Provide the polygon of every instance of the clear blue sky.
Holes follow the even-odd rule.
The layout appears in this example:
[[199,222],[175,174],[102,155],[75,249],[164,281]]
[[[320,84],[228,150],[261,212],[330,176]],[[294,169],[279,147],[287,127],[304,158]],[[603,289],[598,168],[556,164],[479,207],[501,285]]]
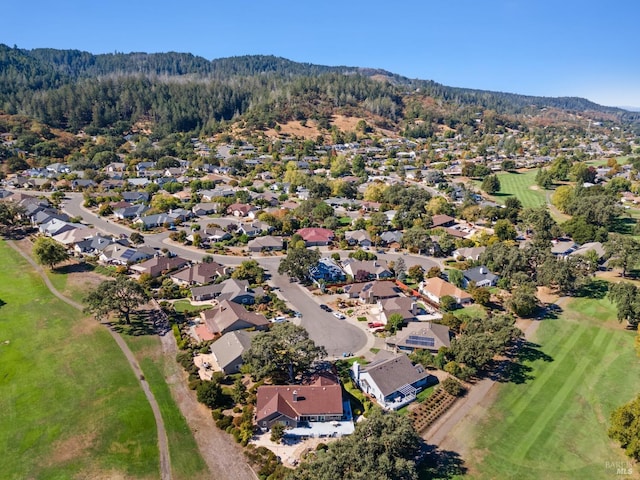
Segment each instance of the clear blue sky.
[[219,1],[112,0],[96,2],[84,0],[36,1],[7,1],[2,7],[1,43],[28,49],[42,47],[85,50],[93,53],[124,52],[189,52],[209,59],[248,54],[271,54],[297,61],[328,65],[343,65],[381,68],[412,78],[431,79],[446,85],[550,96],[582,96],[605,105],[640,107],[640,0],[414,0],[393,2],[336,0],[310,1],[237,0]]

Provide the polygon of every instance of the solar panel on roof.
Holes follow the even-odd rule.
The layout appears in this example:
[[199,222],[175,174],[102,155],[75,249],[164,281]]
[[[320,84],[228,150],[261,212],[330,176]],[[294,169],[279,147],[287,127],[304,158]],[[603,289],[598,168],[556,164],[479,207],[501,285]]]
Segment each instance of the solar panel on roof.
[[129,259],[136,253],[135,250],[129,249],[128,249],[122,254],[122,258],[129,260],[127,259]]
[[435,339],[431,337],[426,337],[414,335],[410,335],[406,341],[407,344],[412,345],[428,348],[429,347],[435,347]]

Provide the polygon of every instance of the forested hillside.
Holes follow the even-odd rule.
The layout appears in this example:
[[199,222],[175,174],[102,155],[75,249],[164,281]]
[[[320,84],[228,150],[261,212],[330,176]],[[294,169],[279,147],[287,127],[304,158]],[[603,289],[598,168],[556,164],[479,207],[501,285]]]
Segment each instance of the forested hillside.
[[[432,98],[444,104],[450,118],[462,110],[468,118],[465,107],[491,109],[502,115],[533,114],[543,108],[552,108],[600,115],[609,121],[630,121],[640,119],[640,114],[602,106],[581,98],[547,98],[447,87],[431,81],[413,80],[381,70],[350,67],[330,67],[295,62],[272,56],[243,56],[210,61],[190,54],[174,53],[148,54],[142,53],[94,55],[76,50],[35,49],[26,50],[0,45],[0,110],[5,113],[31,116],[53,127],[70,130],[115,128],[123,131],[140,121],[151,122],[160,132],[206,130],[216,131],[220,123],[243,117],[249,127],[258,129],[272,127],[280,121],[315,119],[322,128],[328,128],[331,116],[337,113],[375,116],[379,125],[400,131],[406,128],[404,122],[411,99]],[[465,122],[460,118],[451,118],[452,123]]]

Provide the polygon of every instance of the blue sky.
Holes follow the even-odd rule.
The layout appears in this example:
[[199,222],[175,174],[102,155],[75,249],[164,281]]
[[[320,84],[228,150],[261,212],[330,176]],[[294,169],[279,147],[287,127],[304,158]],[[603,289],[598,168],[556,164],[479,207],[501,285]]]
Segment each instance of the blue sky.
[[411,78],[430,79],[448,85],[547,96],[581,96],[605,105],[640,107],[640,0],[458,0],[385,2],[376,0],[360,1],[310,1],[235,0],[231,2],[206,1],[116,0],[98,2],[74,0],[6,2],[2,9],[1,43],[28,49],[42,47],[85,50],[94,53],[143,51],[148,52],[176,51],[192,53],[209,59],[248,54],[271,54],[297,61],[328,65],[344,65],[382,68]]

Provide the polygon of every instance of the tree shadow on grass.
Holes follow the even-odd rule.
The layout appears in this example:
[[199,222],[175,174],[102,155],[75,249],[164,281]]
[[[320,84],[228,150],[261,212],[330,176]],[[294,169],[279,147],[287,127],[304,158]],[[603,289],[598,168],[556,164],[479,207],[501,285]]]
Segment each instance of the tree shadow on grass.
[[541,350],[539,345],[521,338],[505,356],[506,358],[495,360],[491,363],[491,369],[487,372],[487,377],[496,382],[522,384],[535,378],[532,374],[533,368],[528,363],[536,361],[552,362],[555,359]]
[[537,360],[541,360],[545,362],[551,362],[555,359],[541,350],[540,349],[541,345],[531,342],[525,340],[522,343],[517,353],[517,357],[519,361],[523,361],[532,362]]
[[554,303],[549,303],[551,304],[546,304],[544,308],[540,309],[539,315],[535,319],[539,321],[542,320],[557,320],[563,312],[563,308]]
[[608,287],[609,283],[603,280],[593,280],[585,285],[577,292],[576,296],[585,298],[598,299],[603,299],[607,295],[608,291]]
[[95,269],[94,265],[86,262],[75,262],[66,265],[55,268],[55,272],[60,274],[83,273],[89,272]]
[[510,359],[503,359],[501,360],[495,360],[491,363],[492,367],[486,375],[490,380],[501,383],[507,383],[522,384],[534,379],[531,373],[533,369],[529,366]]
[[418,478],[421,480],[444,479],[452,479],[463,475],[468,471],[464,465],[464,461],[456,451],[442,450],[433,445],[425,445],[423,449],[422,461],[419,464],[418,469],[419,473]]
[[636,220],[632,218],[626,217],[621,217],[614,219],[610,228],[610,231],[615,233],[632,235],[633,229],[636,224]]
[[125,335],[134,336],[155,335],[159,333],[159,319],[157,310],[139,310],[130,316],[131,324],[125,324],[123,319],[120,323],[110,323],[111,328],[118,333]]
[[0,307],[4,306],[5,304],[6,306],[6,302],[4,300],[0,299]]

